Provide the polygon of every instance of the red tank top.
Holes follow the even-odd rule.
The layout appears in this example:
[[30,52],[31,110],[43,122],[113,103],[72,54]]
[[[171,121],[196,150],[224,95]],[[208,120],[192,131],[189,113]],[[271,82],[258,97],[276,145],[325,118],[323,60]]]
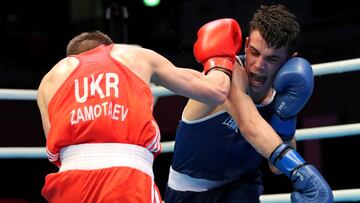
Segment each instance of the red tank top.
[[50,125],[47,141],[47,149],[49,160],[60,166],[59,153],[60,149],[66,146],[85,143],[122,143],[139,145],[148,149],[155,154],[159,153],[161,148],[160,143],[160,134],[158,126],[152,115],[153,105],[153,95],[148,85],[124,65],[113,59],[110,54],[113,45],[101,46],[91,50],[75,56],[80,62],[77,68],[71,73],[52,98],[48,106]]

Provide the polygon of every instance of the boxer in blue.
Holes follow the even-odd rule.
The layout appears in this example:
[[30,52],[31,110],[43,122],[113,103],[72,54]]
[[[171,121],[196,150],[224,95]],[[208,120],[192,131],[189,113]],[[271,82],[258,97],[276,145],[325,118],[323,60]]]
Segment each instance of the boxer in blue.
[[[312,93],[314,80],[311,65],[307,60],[296,56],[295,47],[297,37],[300,29],[294,15],[281,5],[262,6],[255,14],[250,24],[250,32],[245,42],[245,55],[239,56],[235,64],[229,96],[224,105],[210,105],[190,100],[184,109],[183,114],[176,133],[174,153],[165,195],[165,203],[184,202],[232,202],[251,203],[258,202],[263,190],[261,179],[260,165],[265,157],[269,162],[270,169],[275,173],[282,173],[289,177],[293,184],[295,190],[291,196],[292,202],[333,202],[333,194],[328,184],[315,167],[307,163],[295,150],[296,142],[294,138],[297,115],[307,102]],[[205,34],[199,38],[207,39],[210,45],[211,36]],[[208,34],[211,35],[213,27],[206,24]]]

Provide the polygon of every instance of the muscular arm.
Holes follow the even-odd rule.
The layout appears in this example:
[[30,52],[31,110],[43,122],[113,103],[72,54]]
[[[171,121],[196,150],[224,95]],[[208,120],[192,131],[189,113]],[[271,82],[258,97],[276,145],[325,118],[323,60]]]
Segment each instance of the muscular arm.
[[[250,98],[245,93],[245,88],[241,89],[237,89],[242,85],[245,87],[241,82],[245,82],[247,84],[245,73],[241,74],[237,74],[238,72],[234,70],[231,89],[228,98],[225,103],[229,112],[235,119],[245,139],[260,153],[269,160],[270,165],[274,166],[291,180],[295,191],[291,193],[291,202],[323,202],[329,203],[334,202],[332,191],[329,185],[319,172],[313,165],[306,163],[306,162],[297,151],[288,145],[283,143],[280,138],[269,124],[261,117]],[[286,113],[297,112],[298,108],[290,108]],[[301,108],[303,103],[297,103]],[[292,141],[294,145],[294,139]]]
[[259,113],[255,105],[250,97],[245,93],[248,84],[246,75],[244,69],[240,67],[236,67],[232,79],[230,92],[228,97],[225,103],[225,107],[229,114],[235,119],[242,134],[247,141],[262,155],[266,158],[269,158],[271,154],[278,145],[282,143],[281,139],[273,129],[262,117]]
[[230,78],[233,71],[236,53],[240,50],[242,43],[242,35],[240,26],[235,19],[227,18],[223,18],[217,20],[211,21],[201,26],[197,33],[197,39],[194,45],[194,55],[196,60],[203,65],[205,75],[196,73],[194,71],[186,69],[174,67],[169,61],[155,53],[149,54],[156,60],[153,60],[154,73],[160,84],[179,94],[199,101],[208,104],[222,104],[227,96],[230,86]]
[[50,123],[48,113],[48,105],[54,95],[63,82],[73,70],[73,69],[77,67],[78,63],[77,59],[72,57],[68,57],[63,59],[58,63],[43,77],[38,89],[37,94],[37,104],[40,111],[44,133],[46,137],[50,127]]
[[165,58],[158,54],[152,51],[148,50],[142,50],[148,53],[144,55],[150,62],[152,69],[153,73],[152,81],[167,88],[172,91],[183,96],[191,98],[207,104],[220,104],[224,102],[227,96],[230,86],[230,80],[228,76],[224,73],[220,71],[212,71],[206,75],[194,70],[186,68],[180,68],[175,66],[169,61]]
[[50,125],[48,116],[47,107],[45,99],[44,91],[45,87],[45,81],[47,76],[45,76],[40,85],[37,92],[37,103],[40,113],[42,121],[43,131],[44,129],[45,136],[47,136],[49,129]]

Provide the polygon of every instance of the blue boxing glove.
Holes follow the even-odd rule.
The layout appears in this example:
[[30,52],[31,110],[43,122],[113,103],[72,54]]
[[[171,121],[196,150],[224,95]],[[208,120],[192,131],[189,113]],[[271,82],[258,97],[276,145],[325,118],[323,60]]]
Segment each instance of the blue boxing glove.
[[286,144],[280,144],[272,153],[269,158],[269,162],[275,166],[287,176],[289,177],[293,184],[295,191],[291,193],[291,203],[330,203],[334,202],[333,194],[331,188],[319,172],[314,166],[307,164],[303,158],[299,155],[295,149]]
[[283,140],[290,140],[295,133],[296,127],[296,116],[298,113],[305,105],[309,99],[312,93],[314,84],[314,80],[313,71],[310,63],[306,60],[302,58],[298,57],[293,57],[286,61],[282,66],[278,72],[274,80],[274,89],[276,90],[276,94],[274,108],[275,112],[270,120],[270,124],[277,133],[281,136]]

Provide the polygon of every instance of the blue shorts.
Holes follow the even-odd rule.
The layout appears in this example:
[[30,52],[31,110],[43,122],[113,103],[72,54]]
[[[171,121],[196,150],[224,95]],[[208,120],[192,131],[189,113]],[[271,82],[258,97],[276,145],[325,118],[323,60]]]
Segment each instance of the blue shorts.
[[227,184],[217,188],[202,192],[182,191],[177,191],[170,188],[166,187],[165,195],[164,199],[165,203],[205,203],[203,202],[210,203],[260,203],[259,198],[263,191],[263,187],[261,181],[261,175],[257,174],[258,177],[250,180],[240,180],[233,182]]

